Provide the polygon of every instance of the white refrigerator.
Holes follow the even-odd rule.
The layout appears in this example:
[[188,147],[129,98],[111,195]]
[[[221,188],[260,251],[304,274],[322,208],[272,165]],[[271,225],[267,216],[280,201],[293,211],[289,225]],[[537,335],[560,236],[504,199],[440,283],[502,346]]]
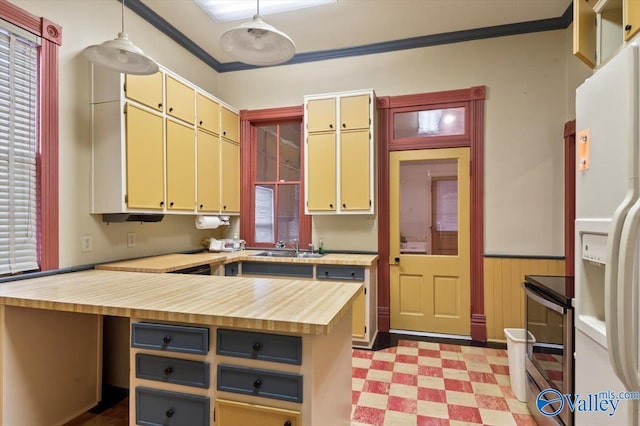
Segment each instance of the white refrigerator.
[[[576,186],[575,330],[575,394],[590,401],[574,409],[575,425],[638,425],[638,405],[631,394],[619,394],[626,391],[640,391],[640,381],[638,373],[638,300],[638,268],[640,261],[638,238],[640,226],[640,204],[638,182],[640,156],[638,125],[640,119],[639,100],[639,49],[636,41],[622,49],[579,87],[576,94],[576,155],[577,159]],[[618,402],[598,406],[596,394],[600,394],[601,399],[615,394]]]

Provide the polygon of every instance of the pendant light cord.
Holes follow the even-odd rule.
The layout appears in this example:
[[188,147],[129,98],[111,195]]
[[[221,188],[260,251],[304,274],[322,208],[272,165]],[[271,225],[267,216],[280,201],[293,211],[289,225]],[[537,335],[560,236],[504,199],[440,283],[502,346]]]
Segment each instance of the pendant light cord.
[[260,15],[259,8],[259,0],[257,0],[257,15]]
[[121,0],[122,4],[121,17],[122,27],[122,31],[120,32],[124,33],[125,31],[125,19],[124,14],[125,0]]

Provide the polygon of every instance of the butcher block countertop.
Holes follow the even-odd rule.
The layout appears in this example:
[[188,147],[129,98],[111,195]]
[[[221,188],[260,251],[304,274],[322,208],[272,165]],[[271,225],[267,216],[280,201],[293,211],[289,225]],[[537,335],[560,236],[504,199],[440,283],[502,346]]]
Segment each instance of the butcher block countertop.
[[119,316],[162,321],[168,321],[303,334],[328,334],[349,309],[362,286],[360,283],[324,282],[320,285],[313,281],[278,279],[171,274],[157,274],[95,270],[90,270],[3,283],[0,287],[0,303],[11,306],[83,313]]
[[378,260],[378,255],[366,254],[347,254],[335,253],[327,254],[320,258],[309,258],[269,257],[255,256],[261,250],[246,250],[233,252],[207,252],[191,254],[170,254],[130,260],[121,261],[96,265],[96,269],[120,271],[164,273],[207,264],[217,265],[216,264],[247,261],[253,261],[271,263],[291,263],[337,265],[372,266]]

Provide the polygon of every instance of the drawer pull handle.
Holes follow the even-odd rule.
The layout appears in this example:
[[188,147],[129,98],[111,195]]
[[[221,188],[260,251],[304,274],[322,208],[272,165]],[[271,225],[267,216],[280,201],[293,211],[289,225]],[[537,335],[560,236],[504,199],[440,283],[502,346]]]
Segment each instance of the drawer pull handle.
[[261,348],[261,343],[259,342],[257,342],[253,344],[253,348],[252,346],[254,352],[258,352]]
[[289,420],[288,420],[282,425],[285,426],[292,426],[292,422]]
[[167,377],[168,376],[173,373],[173,368],[171,367],[166,367],[168,368],[165,368],[164,373]]
[[253,385],[256,390],[260,388],[262,384],[262,381],[260,379],[256,379],[253,384]]
[[351,277],[355,277],[355,272],[351,272],[350,276],[351,274]]
[[169,409],[166,413],[166,417],[169,418],[173,417],[173,416],[175,413],[176,412],[172,409]]
[[172,338],[170,335],[166,335],[163,339],[164,344],[167,345],[171,342]]
[[169,112],[172,112],[173,111],[173,107],[170,107],[169,110]]

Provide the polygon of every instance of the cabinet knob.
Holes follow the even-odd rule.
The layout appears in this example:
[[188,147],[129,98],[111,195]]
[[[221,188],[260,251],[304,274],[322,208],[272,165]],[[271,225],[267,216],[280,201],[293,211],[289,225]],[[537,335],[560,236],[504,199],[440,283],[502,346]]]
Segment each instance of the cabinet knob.
[[168,409],[170,410],[167,410],[166,415],[167,418],[172,418],[175,413],[176,412],[172,409]]
[[203,204],[200,204],[199,208],[202,209],[203,209]]
[[259,389],[261,387],[262,383],[263,382],[259,379],[256,379],[253,384],[253,385],[255,389]]
[[394,261],[396,264],[400,263],[400,259],[399,257],[395,257],[394,260]]
[[226,131],[223,131],[223,136],[226,136]]
[[629,24],[628,23],[625,27],[625,31],[627,31],[627,32],[631,30],[632,28],[633,27]]
[[344,202],[342,205],[343,208],[346,208],[346,204]]
[[202,119],[200,122],[199,120],[199,124],[202,125],[203,123]]
[[164,205],[164,201],[161,201],[160,204],[161,207],[165,206]]
[[223,210],[226,210],[227,206],[225,204],[223,207]]
[[163,104],[162,103],[158,103],[158,108],[162,108]]
[[173,109],[171,106],[169,109],[169,112],[172,112],[173,110]]
[[173,368],[171,367],[167,367],[166,369],[165,367],[164,374],[168,376],[168,375],[172,374],[173,370]]
[[333,129],[331,128],[333,128],[333,124],[329,124],[329,128]]
[[164,336],[163,340],[164,344],[168,345],[171,342],[172,338],[170,335],[165,335],[167,336]]
[[346,128],[346,123],[342,123],[342,127],[345,128]]
[[169,206],[172,207],[174,206],[174,202],[170,202]]
[[350,273],[351,277],[355,278],[355,272],[352,272]]
[[333,208],[333,204],[329,204],[330,208]]
[[252,347],[254,352],[258,352],[261,348],[261,343],[259,342],[255,342],[257,343],[254,343]]
[[289,420],[288,420],[284,422],[283,426],[292,426],[292,422]]

